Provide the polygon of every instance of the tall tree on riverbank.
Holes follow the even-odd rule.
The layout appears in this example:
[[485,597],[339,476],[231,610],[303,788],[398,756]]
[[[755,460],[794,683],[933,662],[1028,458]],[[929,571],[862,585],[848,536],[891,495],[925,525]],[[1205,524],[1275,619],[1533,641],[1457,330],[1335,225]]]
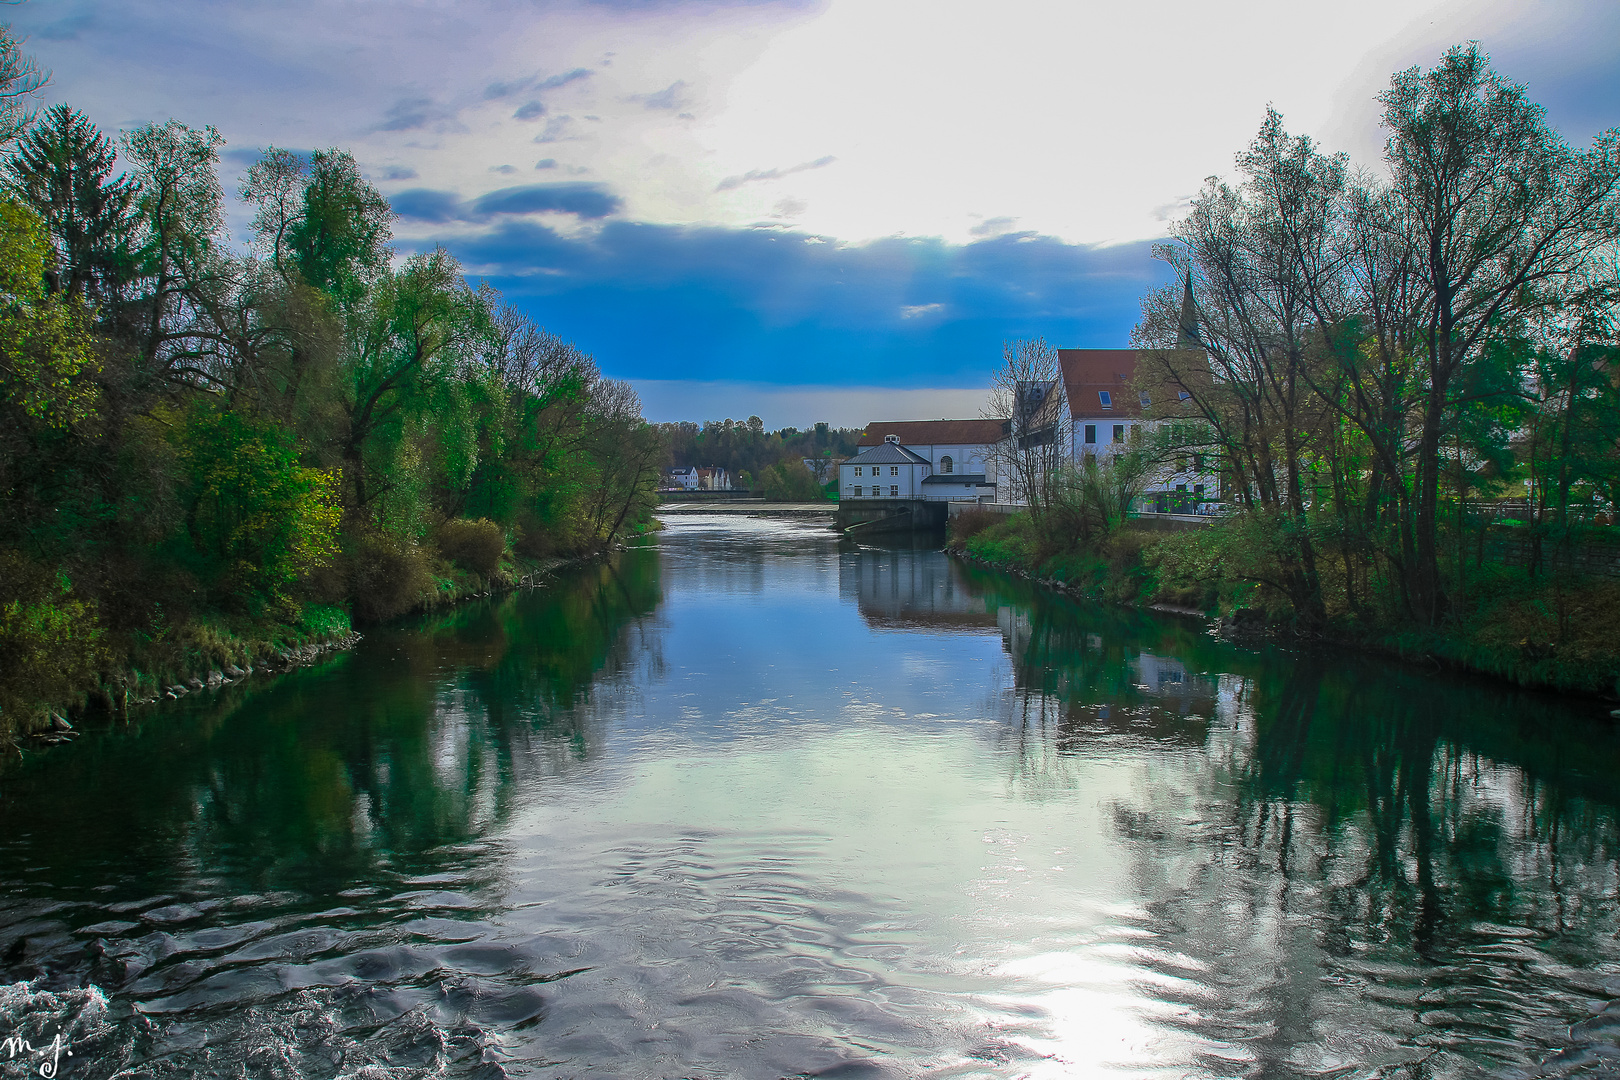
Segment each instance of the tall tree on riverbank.
[[1395,225],[1421,255],[1414,262],[1428,294],[1422,345],[1426,384],[1418,434],[1415,519],[1416,557],[1409,576],[1413,604],[1419,616],[1432,624],[1445,609],[1437,542],[1441,445],[1457,413],[1455,397],[1460,375],[1504,324],[1521,320],[1553,290],[1578,273],[1601,245],[1614,241],[1620,172],[1620,133],[1610,131],[1587,152],[1573,151],[1546,121],[1544,108],[1528,100],[1525,90],[1496,73],[1476,46],[1452,48],[1432,72],[1410,69],[1397,75],[1381,99],[1390,135],[1386,150]]
[[[1178,229],[1179,246],[1168,257],[1194,280],[1201,345],[1207,348],[1216,387],[1205,392],[1183,379],[1202,412],[1220,434],[1230,467],[1260,508],[1281,508],[1277,528],[1309,577],[1316,534],[1335,537],[1353,607],[1358,551],[1377,548],[1410,618],[1431,627],[1444,618],[1450,598],[1441,560],[1442,500],[1458,502],[1455,568],[1461,574],[1462,503],[1483,484],[1500,483],[1513,466],[1505,455],[1517,405],[1560,376],[1532,371],[1531,355],[1590,355],[1553,347],[1547,333],[1590,277],[1597,254],[1615,242],[1620,204],[1620,133],[1606,133],[1588,151],[1573,150],[1547,125],[1543,111],[1471,46],[1451,49],[1432,71],[1402,71],[1383,95],[1389,181],[1349,176],[1346,158],[1321,155],[1306,138],[1288,137],[1274,112],[1238,165],[1245,178],[1238,188],[1212,181]],[[1176,295],[1165,289],[1146,301],[1137,342],[1168,351],[1182,330]],[[1312,473],[1329,481],[1334,512],[1325,516]],[[1295,607],[1308,621],[1322,612],[1295,594]]]

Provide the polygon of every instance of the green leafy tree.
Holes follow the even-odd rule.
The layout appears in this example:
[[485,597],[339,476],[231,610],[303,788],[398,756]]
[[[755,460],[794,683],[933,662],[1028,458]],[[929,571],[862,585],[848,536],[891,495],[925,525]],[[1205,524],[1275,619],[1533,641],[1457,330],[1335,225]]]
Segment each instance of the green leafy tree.
[[372,452],[397,449],[406,430],[402,425],[425,398],[429,382],[446,376],[453,360],[469,346],[487,320],[488,313],[462,279],[460,267],[443,248],[412,257],[400,270],[383,274],[352,321],[345,355],[341,401],[348,424],[341,449],[355,509],[367,515],[373,499],[406,476],[407,470],[373,483],[373,475],[389,472]]
[[1477,46],[1451,48],[1431,72],[1413,68],[1398,74],[1382,96],[1392,194],[1402,232],[1419,256],[1414,262],[1429,299],[1422,326],[1424,376],[1416,458],[1415,558],[1408,577],[1414,607],[1425,621],[1434,622],[1446,608],[1438,563],[1437,518],[1441,496],[1440,451],[1454,417],[1453,385],[1505,320],[1513,319],[1545,289],[1577,275],[1601,246],[1613,242],[1620,185],[1620,131],[1608,132],[1587,152],[1573,151],[1547,122],[1544,109],[1528,99],[1524,88],[1497,74]]
[[46,273],[54,255],[43,222],[33,211],[12,199],[0,200],[0,395],[30,422],[60,428],[89,417],[98,396],[93,378],[98,368],[91,339],[82,324],[80,313],[71,305],[46,290]]
[[387,200],[361,177],[353,157],[343,150],[314,151],[302,200],[302,212],[287,233],[291,251],[304,280],[334,298],[343,308],[356,304],[387,265],[393,213]]
[[339,500],[336,474],[302,466],[292,437],[277,426],[199,400],[186,414],[173,416],[178,455],[186,480],[186,530],[205,570],[223,596],[244,599],[251,604],[287,603],[289,586],[338,554]]

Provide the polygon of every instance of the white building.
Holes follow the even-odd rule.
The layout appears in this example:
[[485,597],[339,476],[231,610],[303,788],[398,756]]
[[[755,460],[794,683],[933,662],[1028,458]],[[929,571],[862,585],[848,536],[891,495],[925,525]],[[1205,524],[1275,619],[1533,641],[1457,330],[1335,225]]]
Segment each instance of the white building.
[[696,490],[699,482],[698,471],[695,467],[678,467],[669,469],[666,473],[665,482],[665,489]]
[[931,464],[927,458],[899,444],[899,436],[890,434],[879,444],[863,450],[840,464],[840,498],[923,499],[924,482],[931,473]]
[[666,474],[666,489],[697,490],[728,490],[730,486],[729,473],[723,468],[702,468],[689,466],[685,467],[671,468]]
[[[1159,392],[1174,394],[1178,400],[1153,402],[1151,392],[1135,389],[1138,363],[1142,354],[1137,350],[1072,350],[1058,350],[1063,388],[1073,425],[1072,459],[1077,462],[1086,454],[1108,456],[1121,450],[1177,410],[1186,399],[1186,391],[1173,389]],[[1142,510],[1162,512],[1194,512],[1198,504],[1221,498],[1218,462],[1214,454],[1190,453],[1169,464],[1153,476],[1138,503]]]
[[[861,451],[881,447],[891,435],[906,450],[925,460],[929,468],[921,482],[920,494],[911,497],[948,501],[995,501],[996,487],[991,448],[1006,435],[1007,421],[995,419],[942,419],[919,421],[886,421],[869,423],[857,444]],[[841,469],[840,492],[849,497],[854,477]]]

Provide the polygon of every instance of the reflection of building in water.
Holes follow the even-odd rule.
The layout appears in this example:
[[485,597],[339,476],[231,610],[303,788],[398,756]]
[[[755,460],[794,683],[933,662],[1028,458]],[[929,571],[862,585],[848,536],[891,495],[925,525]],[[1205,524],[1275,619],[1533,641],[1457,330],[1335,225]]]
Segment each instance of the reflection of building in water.
[[1131,663],[1138,688],[1161,699],[1169,699],[1176,702],[1179,713],[1200,712],[1207,716],[1214,712],[1219,680],[1214,676],[1189,673],[1180,659],[1141,652]]
[[874,627],[935,629],[987,629],[997,627],[998,615],[985,596],[970,593],[956,564],[941,553],[863,549],[843,555],[839,564],[841,597],[854,600],[864,620]]

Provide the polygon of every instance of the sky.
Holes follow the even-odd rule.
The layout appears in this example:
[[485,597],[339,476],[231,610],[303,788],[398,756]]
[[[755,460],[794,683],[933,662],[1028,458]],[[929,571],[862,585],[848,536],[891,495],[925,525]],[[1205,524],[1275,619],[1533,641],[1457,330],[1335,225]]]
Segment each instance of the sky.
[[[1576,146],[1620,120],[1620,0],[1364,0],[1360,3],[1062,0],[196,0],[29,0],[3,13],[52,77],[41,103],[69,102],[110,133],[169,118],[220,130],[227,191],[264,148],[346,148],[396,209],[395,244],[403,254],[440,244],[546,326],[594,355],[605,374],[633,382],[652,421],[762,417],[769,427],[979,414],[1003,341],[1041,336],[1055,347],[1125,347],[1145,293],[1169,279],[1152,254],[1207,176],[1227,174],[1273,104],[1290,127],[1376,171],[1383,141],[1376,95],[1397,69],[1432,65],[1449,45],[1477,40]],[[248,216],[236,206],[231,225],[243,237]]]

